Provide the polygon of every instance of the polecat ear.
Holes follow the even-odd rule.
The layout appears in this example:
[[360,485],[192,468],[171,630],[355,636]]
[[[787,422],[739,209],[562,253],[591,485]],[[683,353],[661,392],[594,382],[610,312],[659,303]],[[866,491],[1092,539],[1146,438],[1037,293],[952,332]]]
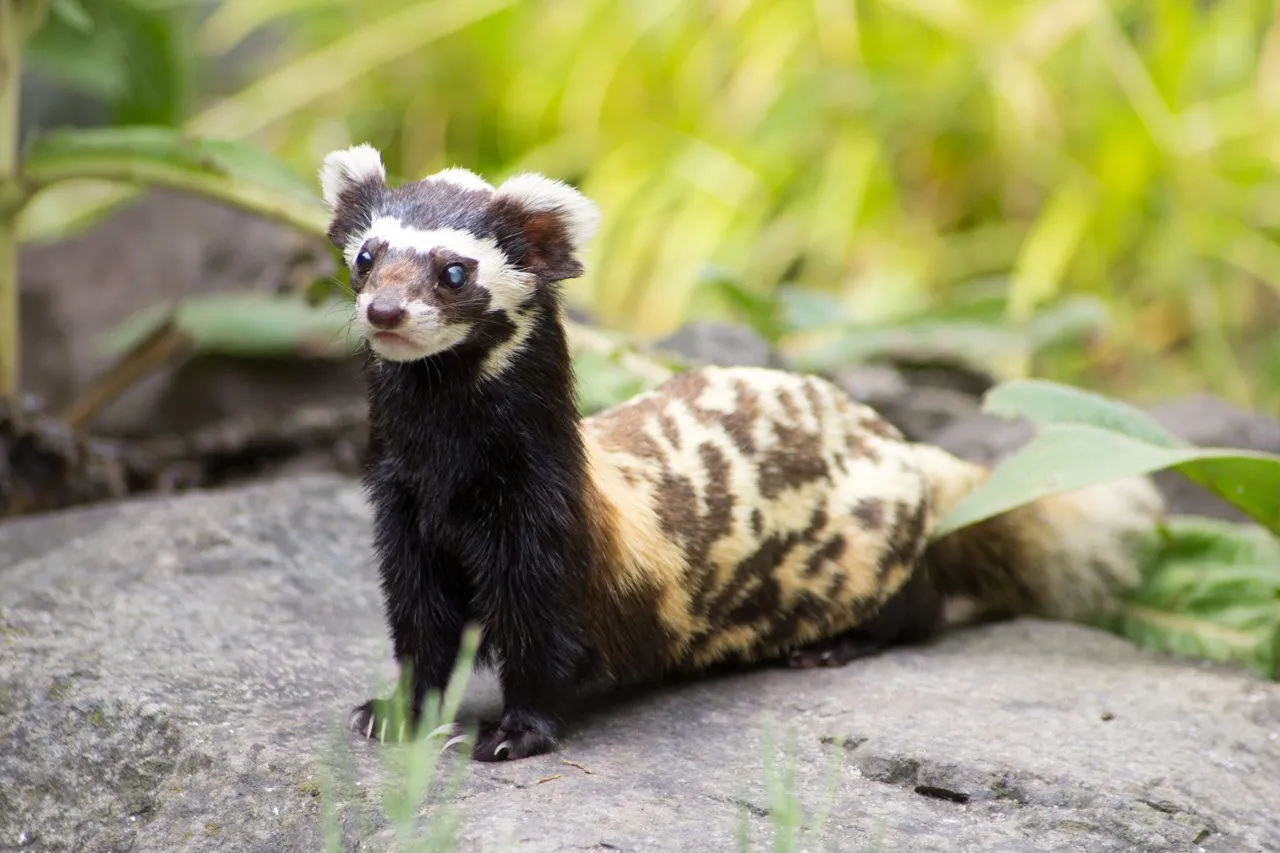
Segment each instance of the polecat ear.
[[376,201],[385,188],[386,173],[379,152],[367,143],[328,153],[318,173],[324,200],[333,216],[327,234],[333,245],[344,249],[352,234],[370,225]]
[[580,276],[584,268],[576,255],[595,232],[600,218],[596,205],[574,188],[562,182],[534,173],[513,176],[499,186],[489,208],[500,246],[524,268],[550,282]]

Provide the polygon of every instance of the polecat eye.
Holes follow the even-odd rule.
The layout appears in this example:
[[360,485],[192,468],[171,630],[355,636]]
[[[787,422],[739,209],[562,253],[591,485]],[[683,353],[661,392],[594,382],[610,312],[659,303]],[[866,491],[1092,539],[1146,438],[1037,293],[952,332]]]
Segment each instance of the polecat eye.
[[440,276],[440,283],[447,287],[455,289],[459,288],[465,284],[467,276],[465,267],[459,263],[453,263],[444,267]]
[[362,247],[355,259],[354,267],[356,272],[360,275],[364,275],[368,273],[373,264],[373,257],[370,251],[366,248]]

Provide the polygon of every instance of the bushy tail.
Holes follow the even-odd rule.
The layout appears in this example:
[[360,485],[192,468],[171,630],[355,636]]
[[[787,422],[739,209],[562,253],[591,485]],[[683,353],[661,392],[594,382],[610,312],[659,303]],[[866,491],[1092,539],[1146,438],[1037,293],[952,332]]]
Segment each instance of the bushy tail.
[[[924,559],[933,583],[947,602],[951,621],[1025,614],[1065,620],[1087,620],[1104,614],[1116,605],[1120,593],[1141,579],[1135,546],[1143,533],[1151,531],[1163,515],[1163,499],[1148,478],[1129,478],[1048,497],[949,534],[930,545]],[[932,525],[989,475],[987,468],[960,459],[936,446],[917,444],[916,448],[932,487]]]

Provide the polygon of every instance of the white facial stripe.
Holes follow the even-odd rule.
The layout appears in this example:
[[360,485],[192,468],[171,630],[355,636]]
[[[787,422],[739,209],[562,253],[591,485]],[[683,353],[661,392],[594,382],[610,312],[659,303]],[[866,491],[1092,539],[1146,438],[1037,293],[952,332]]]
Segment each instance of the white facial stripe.
[[532,276],[511,266],[493,239],[477,237],[469,232],[449,228],[422,230],[407,226],[394,217],[383,216],[376,218],[368,230],[353,237],[346,246],[345,253],[349,266],[354,264],[356,255],[367,240],[376,238],[385,242],[390,249],[410,250],[425,256],[438,249],[444,249],[477,262],[477,285],[491,292],[491,307],[511,312],[524,301],[531,292]]
[[385,169],[378,151],[367,143],[342,150],[333,151],[325,157],[319,172],[319,178],[325,203],[332,211],[336,207],[339,197],[344,190],[353,185],[364,183],[371,180],[385,182]]
[[[533,276],[508,264],[506,257],[493,240],[456,229],[421,230],[405,225],[395,218],[383,216],[376,219],[368,230],[354,237],[345,249],[351,264],[366,240],[378,239],[394,250],[407,250],[425,256],[436,250],[442,249],[476,261],[476,286],[489,291],[491,309],[502,309],[517,326],[515,334],[486,357],[481,369],[484,376],[495,376],[507,367],[528,338],[531,328],[531,320],[519,316],[515,311],[532,294]],[[375,295],[367,290],[356,299],[356,321],[360,332],[377,354],[387,360],[406,361],[427,357],[455,346],[466,339],[471,330],[471,323],[446,323],[437,307],[424,300],[406,302],[407,319],[395,332],[399,339],[377,339],[377,329],[368,323],[367,310]]]
[[513,313],[508,316],[516,326],[511,338],[495,347],[486,357],[481,366],[481,375],[487,378],[494,378],[507,369],[524,346],[533,330],[534,322],[531,317],[521,316]]

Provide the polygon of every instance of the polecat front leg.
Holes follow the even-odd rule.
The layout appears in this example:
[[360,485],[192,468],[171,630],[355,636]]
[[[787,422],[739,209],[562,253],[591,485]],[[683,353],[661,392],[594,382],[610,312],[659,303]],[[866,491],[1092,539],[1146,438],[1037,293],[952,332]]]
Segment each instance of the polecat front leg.
[[472,750],[473,758],[485,761],[514,760],[553,751],[558,747],[562,729],[561,712],[571,687],[556,664],[556,657],[562,658],[569,650],[553,628],[548,631],[539,632],[516,641],[519,645],[504,643],[500,679],[503,696],[503,712],[499,721],[482,723]]
[[443,692],[458,657],[467,616],[469,592],[464,577],[448,555],[422,540],[416,505],[410,493],[392,478],[370,478],[369,489],[374,511],[375,546],[395,657],[401,668],[401,689],[408,697],[408,719],[398,721],[387,699],[373,699],[355,708],[350,717],[348,726],[368,738],[398,740],[417,732],[427,694],[433,690]]
[[[514,760],[556,750],[562,729],[562,711],[575,695],[575,687],[587,656],[580,619],[573,594],[576,564],[573,537],[569,530],[554,531],[554,514],[533,530],[513,525],[495,544],[493,555],[499,562],[477,576],[483,579],[479,594],[493,603],[484,621],[486,634],[491,635],[503,696],[503,713],[499,721],[482,725],[472,752],[474,758],[487,761]],[[522,499],[537,502],[540,496],[530,495]]]

